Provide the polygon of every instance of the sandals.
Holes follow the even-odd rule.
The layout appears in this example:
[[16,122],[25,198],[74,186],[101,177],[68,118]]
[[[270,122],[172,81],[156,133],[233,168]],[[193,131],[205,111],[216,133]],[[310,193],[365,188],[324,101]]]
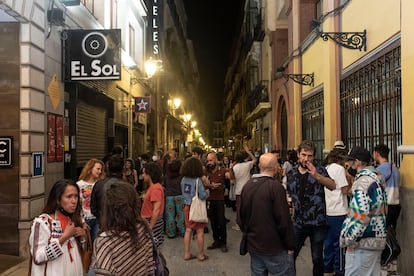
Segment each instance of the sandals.
[[208,259],[209,257],[206,255],[205,254],[203,258],[198,258],[198,261],[202,262]]
[[196,256],[195,256],[191,254],[190,255],[188,258],[184,258],[185,261],[187,261],[191,260],[196,259]]

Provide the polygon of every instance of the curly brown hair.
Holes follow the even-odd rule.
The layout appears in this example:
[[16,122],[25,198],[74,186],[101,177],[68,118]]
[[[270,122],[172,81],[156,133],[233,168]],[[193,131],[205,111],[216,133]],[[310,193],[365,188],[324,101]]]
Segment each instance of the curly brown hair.
[[182,177],[183,176],[193,178],[201,177],[203,174],[203,168],[200,160],[194,157],[191,157],[186,159],[181,167],[180,173]]

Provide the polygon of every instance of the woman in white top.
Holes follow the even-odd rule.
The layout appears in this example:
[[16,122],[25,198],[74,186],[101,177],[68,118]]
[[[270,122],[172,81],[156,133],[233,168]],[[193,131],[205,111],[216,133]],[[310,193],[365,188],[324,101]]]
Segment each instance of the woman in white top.
[[251,177],[251,173],[250,172],[253,167],[256,163],[256,158],[249,149],[246,144],[243,145],[244,151],[236,152],[235,159],[235,163],[232,168],[232,173],[234,177],[235,190],[236,202],[236,211],[237,213],[236,224],[231,228],[237,231],[241,231],[240,230],[239,226],[240,220],[239,212],[240,206],[241,193],[244,186]]
[[89,226],[91,235],[92,242],[93,242],[99,230],[98,223],[95,216],[91,212],[90,206],[91,196],[92,191],[95,184],[99,179],[102,179],[102,175],[104,163],[97,159],[89,159],[85,164],[83,168],[78,181],[77,184],[80,190],[80,197],[82,209],[82,215],[87,225]]
[[347,195],[349,187],[344,166],[345,161],[344,158],[347,154],[346,149],[335,148],[327,155],[327,166],[326,168],[330,177],[335,181],[336,189],[330,190],[325,187],[325,197],[326,205],[327,223],[328,227],[324,245],[324,268],[326,273],[334,272],[337,275],[344,275],[345,263],[345,254],[344,249],[339,247],[339,237],[343,221],[346,217],[348,205]]
[[31,259],[31,264],[30,269],[31,275],[58,275],[71,276],[84,275],[80,251],[80,245],[81,237],[85,235],[85,231],[82,226],[82,222],[80,213],[81,209],[79,198],[79,188],[75,183],[67,180],[59,180],[53,186],[51,190],[46,204],[40,216],[34,219],[31,229],[29,240]]

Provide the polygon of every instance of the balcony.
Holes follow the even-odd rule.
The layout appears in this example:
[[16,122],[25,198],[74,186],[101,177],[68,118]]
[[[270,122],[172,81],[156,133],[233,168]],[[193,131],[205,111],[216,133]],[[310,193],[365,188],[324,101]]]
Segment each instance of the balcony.
[[248,116],[246,118],[246,122],[250,122],[254,120],[265,115],[271,109],[271,105],[269,101],[268,92],[268,80],[262,80],[251,92],[248,96],[247,109]]

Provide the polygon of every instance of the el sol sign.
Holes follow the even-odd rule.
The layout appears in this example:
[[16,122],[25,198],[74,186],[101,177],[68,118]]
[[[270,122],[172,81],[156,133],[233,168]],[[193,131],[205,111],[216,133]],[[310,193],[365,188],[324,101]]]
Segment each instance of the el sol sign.
[[121,29],[112,29],[110,30],[66,30],[63,36],[65,40],[64,47],[64,80],[69,81],[98,80],[121,80]]

